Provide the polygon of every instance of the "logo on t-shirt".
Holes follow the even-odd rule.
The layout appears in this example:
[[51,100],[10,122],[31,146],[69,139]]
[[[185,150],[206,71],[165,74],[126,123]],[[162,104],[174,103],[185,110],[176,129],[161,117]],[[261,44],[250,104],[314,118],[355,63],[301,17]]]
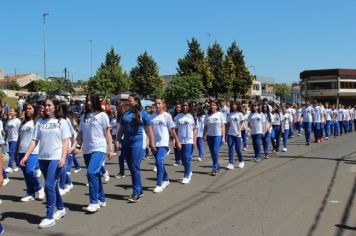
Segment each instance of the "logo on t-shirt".
[[99,120],[95,117],[91,117],[87,118],[83,120],[85,124],[97,123],[98,121]]
[[40,129],[55,129],[60,127],[60,123],[41,123],[40,125]]
[[153,120],[150,122],[154,125],[165,126],[167,126],[166,122],[159,120]]

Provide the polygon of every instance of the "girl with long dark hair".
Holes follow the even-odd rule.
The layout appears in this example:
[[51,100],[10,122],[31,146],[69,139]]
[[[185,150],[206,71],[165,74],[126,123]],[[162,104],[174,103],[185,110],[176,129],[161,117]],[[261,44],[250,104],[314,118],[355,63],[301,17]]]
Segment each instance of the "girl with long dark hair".
[[101,106],[99,94],[95,92],[92,92],[87,95],[85,112],[83,116],[81,117],[79,126],[78,143],[82,144],[83,148],[83,155],[85,163],[87,167],[87,177],[89,185],[89,196],[90,204],[84,209],[87,211],[92,213],[98,211],[101,207],[105,207],[106,205],[104,190],[100,171],[105,160],[105,156],[108,155],[110,161],[113,157],[112,138],[110,131],[110,124],[108,116]]
[[270,110],[268,106],[268,104],[263,104],[262,107],[262,114],[264,115],[265,119],[265,126],[266,128],[264,136],[262,138],[262,142],[264,150],[265,158],[268,159],[269,157],[269,147],[271,138],[272,126],[274,119],[273,121],[273,116],[271,115]]
[[[21,163],[21,161],[25,155],[26,152],[31,143],[36,124],[36,120],[38,116],[38,106],[35,104],[28,103],[25,108],[25,118],[21,124],[19,130],[19,137],[17,141],[16,151],[15,152],[16,156]],[[45,196],[44,188],[36,175],[35,169],[38,163],[39,144],[35,148],[28,158],[27,162],[25,166],[21,165],[20,166],[23,172],[26,186],[27,195],[20,200],[23,202],[31,201],[35,200],[35,194],[37,191],[39,200],[43,200]]]
[[[15,108],[10,108],[10,114],[9,112],[10,118],[6,124],[5,131],[6,131],[6,135],[5,140],[9,141],[8,142],[9,150],[9,156],[8,167],[4,170],[8,173],[16,172],[19,171],[19,163],[18,159],[15,155],[15,151],[16,149],[19,132],[19,128],[21,124],[21,120],[18,118],[19,112],[19,110]],[[16,167],[14,169],[13,166],[13,161],[15,160]]]
[[[175,159],[175,163],[172,165],[177,166],[181,164],[181,160],[180,151],[176,146],[174,142],[174,139],[173,141],[174,151]],[[182,107],[180,103],[176,103],[174,108],[174,112],[172,117],[175,122],[175,118],[180,112],[181,114]]]
[[[118,134],[120,130],[121,126],[120,127],[123,116],[127,109],[127,105],[126,102],[122,101],[118,104],[117,111],[117,124],[116,139],[116,143],[115,147],[116,149],[116,153],[118,153],[120,144],[122,147],[122,138],[120,139],[118,139]],[[124,178],[125,176],[125,151],[123,150],[121,150],[119,157],[118,155],[119,167],[119,172],[117,176],[114,177],[118,178]]]
[[146,131],[149,141],[149,146],[153,154],[157,153],[156,152],[155,143],[152,130],[150,117],[147,113],[143,108],[141,104],[140,98],[136,94],[131,94],[128,98],[128,110],[124,114],[122,118],[120,126],[120,130],[117,138],[120,140],[124,134],[123,142],[122,146],[126,157],[127,163],[131,173],[133,193],[128,199],[129,201],[134,203],[140,201],[140,199],[143,194],[141,179],[141,175],[140,166],[142,159],[144,155],[145,141],[145,133]]
[[[61,170],[65,165],[68,149],[68,145],[70,134],[69,128],[67,123],[63,116],[59,100],[50,96],[45,102],[45,116],[37,121],[36,124],[32,140],[27,150],[25,155],[21,161],[21,165],[24,166],[37,145],[39,143],[39,165],[45,179],[45,187],[47,210],[46,216],[39,225],[40,228],[50,227],[55,225],[56,221],[63,217],[66,213],[62,199],[60,194],[57,180],[58,180]],[[55,206],[57,206],[58,211],[54,213]]]
[[248,118],[249,126],[251,129],[251,134],[252,140],[255,156],[255,160],[256,162],[260,161],[260,147],[262,135],[263,137],[266,132],[265,121],[265,117],[261,114],[258,103],[254,103],[251,107],[251,112]]

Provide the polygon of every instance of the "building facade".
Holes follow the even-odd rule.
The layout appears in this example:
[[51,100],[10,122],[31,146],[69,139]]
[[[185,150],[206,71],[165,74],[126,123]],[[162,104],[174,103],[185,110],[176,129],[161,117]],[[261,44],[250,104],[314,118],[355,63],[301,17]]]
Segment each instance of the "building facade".
[[348,105],[352,105],[356,104],[356,69],[327,69],[325,70],[310,70],[304,71],[300,74],[300,78],[301,94],[303,98],[338,104],[340,103]]

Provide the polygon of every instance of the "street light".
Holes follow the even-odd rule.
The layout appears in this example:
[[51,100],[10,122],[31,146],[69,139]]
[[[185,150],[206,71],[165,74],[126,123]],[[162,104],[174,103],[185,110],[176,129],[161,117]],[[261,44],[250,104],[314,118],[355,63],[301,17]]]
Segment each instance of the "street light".
[[44,52],[44,79],[48,78],[47,77],[46,72],[46,42],[45,21],[47,15],[48,17],[49,13],[43,13],[43,36]]
[[208,36],[209,44],[209,48],[210,46],[211,33],[206,33],[206,35]]
[[90,44],[90,48],[91,60],[91,77],[93,77],[92,68],[92,40],[89,40]]

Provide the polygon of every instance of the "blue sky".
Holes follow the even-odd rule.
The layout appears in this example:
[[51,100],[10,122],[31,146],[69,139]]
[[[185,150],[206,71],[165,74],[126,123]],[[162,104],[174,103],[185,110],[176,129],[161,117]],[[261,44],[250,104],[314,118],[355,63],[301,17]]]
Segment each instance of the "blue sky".
[[137,56],[146,50],[158,63],[161,75],[176,73],[177,60],[187,52],[186,41],[194,37],[198,39],[203,49],[207,49],[209,41],[206,33],[211,33],[211,43],[217,41],[225,49],[235,40],[244,52],[247,65],[252,65],[251,73],[275,78],[277,82],[291,82],[298,81],[300,72],[307,69],[338,68],[356,68],[356,0],[350,0],[249,0],[143,0],[117,1],[63,0],[59,1],[29,0],[24,1],[10,0],[0,2],[0,66],[9,75],[13,75],[16,67],[17,74],[33,72],[43,75],[43,32],[42,13],[49,12],[46,21],[47,55],[47,75],[52,76],[61,76],[66,66],[73,75],[74,80],[83,79],[90,77],[90,45],[89,40],[93,40],[93,72],[104,61],[106,53],[112,45],[120,55],[124,70],[129,71],[136,63]]

